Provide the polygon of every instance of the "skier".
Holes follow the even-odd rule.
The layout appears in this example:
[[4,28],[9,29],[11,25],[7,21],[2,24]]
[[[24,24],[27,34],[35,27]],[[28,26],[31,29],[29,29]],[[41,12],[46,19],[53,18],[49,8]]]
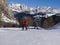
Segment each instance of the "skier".
[[38,29],[38,19],[34,19],[34,30],[35,28]]
[[22,30],[24,30],[24,27],[27,31],[27,26],[28,22],[26,17],[25,16],[22,20]]

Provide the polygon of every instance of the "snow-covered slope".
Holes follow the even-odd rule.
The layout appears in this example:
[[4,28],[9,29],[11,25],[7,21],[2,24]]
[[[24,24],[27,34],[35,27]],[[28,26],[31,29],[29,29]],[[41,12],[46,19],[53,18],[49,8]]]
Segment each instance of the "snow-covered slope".
[[[32,28],[31,31],[18,31],[18,30],[20,30],[20,29],[17,29],[17,31],[15,31],[15,29],[5,30],[4,31],[0,31],[0,45],[60,45],[60,30],[33,30]],[[14,31],[13,31],[14,30]]]
[[60,45],[60,23],[58,24],[57,24],[51,28],[47,30],[42,28],[38,29],[34,29],[30,27],[31,28],[26,31],[20,31],[23,29],[19,28],[0,28],[0,45]]

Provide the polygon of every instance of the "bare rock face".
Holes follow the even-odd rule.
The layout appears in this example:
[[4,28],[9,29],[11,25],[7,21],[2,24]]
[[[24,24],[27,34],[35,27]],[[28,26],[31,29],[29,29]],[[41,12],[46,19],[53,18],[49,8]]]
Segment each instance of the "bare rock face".
[[60,23],[60,16],[58,18]]
[[51,27],[60,22],[60,16],[52,15],[54,16],[51,16],[43,20],[40,20],[39,26],[44,28],[48,28]]
[[54,19],[53,21],[53,17],[48,17],[44,22],[42,27],[46,28],[51,27],[55,24]]
[[57,16],[56,18],[56,22],[59,23],[60,21],[60,16]]
[[0,0],[0,27],[10,27],[8,26],[12,27],[13,25],[17,26],[15,25],[19,25],[18,21],[15,20],[17,19],[15,19],[13,14],[11,10],[9,9],[7,4],[6,4],[5,0]]
[[5,0],[0,0],[0,4],[4,6],[6,6],[6,4]]

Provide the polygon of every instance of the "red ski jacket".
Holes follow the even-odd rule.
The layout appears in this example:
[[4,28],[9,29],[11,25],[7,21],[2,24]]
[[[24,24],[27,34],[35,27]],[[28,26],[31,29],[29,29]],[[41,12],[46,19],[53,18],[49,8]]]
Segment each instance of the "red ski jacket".
[[25,25],[27,25],[27,20],[23,19],[25,20],[22,20],[22,24]]

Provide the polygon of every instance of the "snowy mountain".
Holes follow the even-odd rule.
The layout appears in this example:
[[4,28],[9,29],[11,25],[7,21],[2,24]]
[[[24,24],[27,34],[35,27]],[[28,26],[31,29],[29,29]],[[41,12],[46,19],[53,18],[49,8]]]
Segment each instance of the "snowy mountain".
[[28,7],[22,4],[18,4],[10,3],[12,4],[8,4],[9,8],[13,10],[11,11],[23,12],[24,11],[28,11],[30,9]]
[[10,3],[12,4],[8,4],[9,8],[13,9],[11,10],[13,11],[22,12],[27,11],[31,13],[29,14],[33,14],[41,12],[44,13],[49,13],[53,14],[56,13],[60,13],[60,9],[55,9],[51,7],[39,7],[31,8],[27,6],[26,6],[23,4],[18,4]]

